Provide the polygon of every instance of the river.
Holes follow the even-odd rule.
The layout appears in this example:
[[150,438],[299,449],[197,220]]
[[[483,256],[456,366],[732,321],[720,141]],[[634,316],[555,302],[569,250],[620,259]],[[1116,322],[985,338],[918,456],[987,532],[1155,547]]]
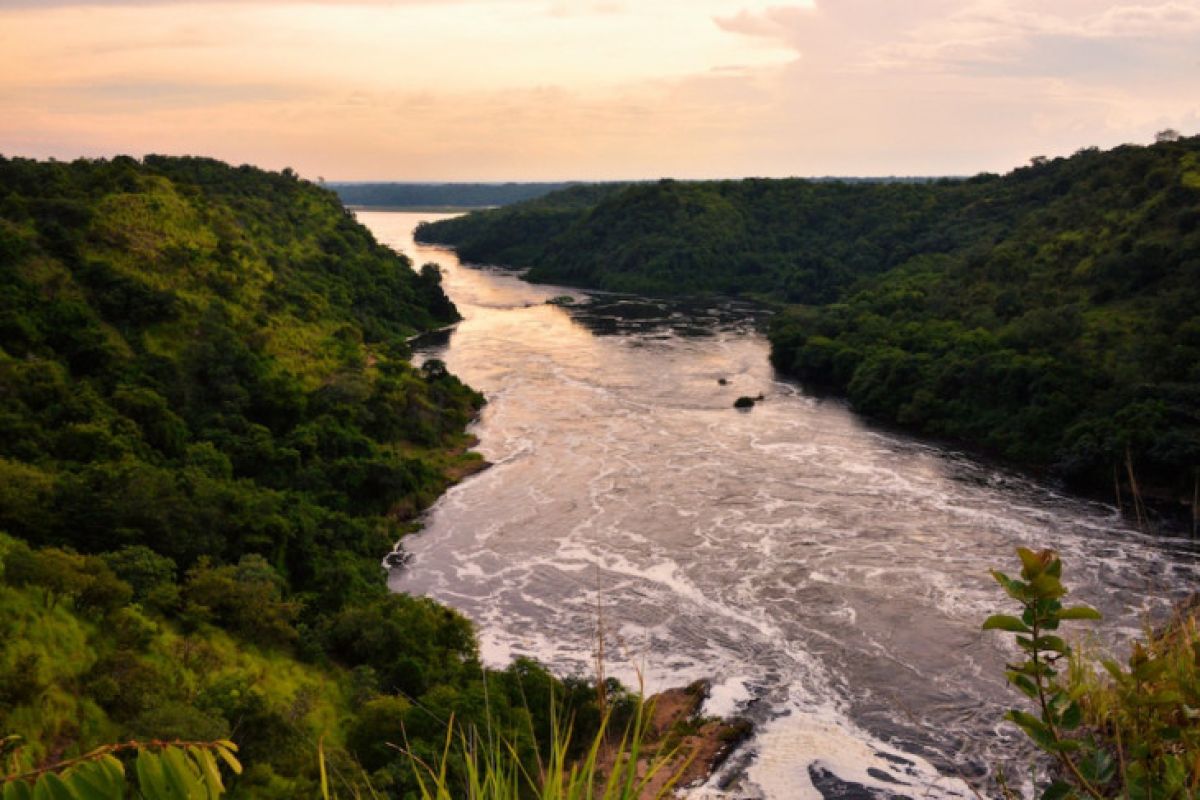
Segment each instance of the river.
[[[1197,583],[1197,552],[1190,542],[1139,535],[1105,505],[1086,502],[955,451],[868,425],[839,401],[818,399],[774,374],[752,308],[728,302],[693,306],[594,298],[579,290],[526,284],[507,271],[461,266],[452,252],[413,243],[416,222],[446,215],[360,211],[358,217],[385,244],[443,269],[445,289],[465,318],[450,334],[421,346],[420,357],[438,357],[489,400],[475,428],[480,451],[494,466],[453,488],[430,510],[424,532],[403,541],[412,561],[390,578],[394,590],[428,595],[461,610],[478,624],[485,661],[501,666],[517,655],[532,655],[561,673],[593,673],[598,628],[604,631],[607,673],[654,691],[705,677],[714,681],[708,711],[746,714],[758,723],[757,735],[694,798],[970,797],[997,764],[1020,776],[1029,764],[1020,736],[1000,717],[1022,699],[1003,682],[1007,635],[979,631],[985,616],[1011,609],[988,569],[1016,571],[1015,546],[1058,549],[1073,599],[1101,609],[1100,645],[1116,649]],[[748,412],[732,408],[737,396],[765,396]],[[572,309],[544,302],[564,293],[578,300]]]

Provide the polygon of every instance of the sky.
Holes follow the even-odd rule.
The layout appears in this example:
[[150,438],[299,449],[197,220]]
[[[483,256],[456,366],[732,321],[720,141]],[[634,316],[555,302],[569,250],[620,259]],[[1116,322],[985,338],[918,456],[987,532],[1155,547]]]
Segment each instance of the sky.
[[961,175],[1012,169],[1037,155],[1068,155],[1079,148],[1149,142],[1163,128],[1200,134],[1200,0],[355,0],[189,0],[0,0],[0,155],[63,159],[153,153],[205,155],[333,180],[577,180],[855,175]]

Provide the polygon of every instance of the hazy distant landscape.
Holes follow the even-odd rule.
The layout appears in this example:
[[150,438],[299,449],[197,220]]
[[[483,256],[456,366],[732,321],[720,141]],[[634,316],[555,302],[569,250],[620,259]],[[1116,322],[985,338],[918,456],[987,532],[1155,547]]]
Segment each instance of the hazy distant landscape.
[[405,209],[470,209],[496,207],[533,199],[569,187],[572,183],[513,183],[495,184],[451,183],[447,184],[421,183],[330,183],[325,184],[337,194],[344,204],[354,207]]

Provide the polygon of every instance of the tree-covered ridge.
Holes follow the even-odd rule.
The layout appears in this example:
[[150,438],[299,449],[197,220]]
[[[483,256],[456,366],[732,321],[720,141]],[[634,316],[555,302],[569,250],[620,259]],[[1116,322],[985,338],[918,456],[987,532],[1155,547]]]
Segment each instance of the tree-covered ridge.
[[333,194],[289,177],[202,160],[149,158],[142,165],[130,160],[66,163],[0,162],[3,293],[0,305],[0,468],[5,474],[0,527],[37,544],[69,545],[91,551],[127,544],[148,544],[186,568],[203,555],[232,561],[251,551],[265,555],[299,587],[313,584],[318,552],[346,549],[377,556],[395,539],[395,521],[436,495],[444,483],[436,463],[420,451],[454,443],[481,400],[444,371],[422,372],[407,365],[405,337],[457,318],[431,267],[419,274],[344,212]]
[[545,722],[553,679],[532,663],[499,674],[481,669],[470,623],[432,601],[388,594],[379,561],[456,475],[479,465],[464,430],[483,400],[436,362],[410,366],[406,337],[457,319],[432,265],[415,272],[408,260],[377,243],[330,192],[295,178],[203,159],[151,157],[65,164],[0,159],[0,672],[0,735],[21,734],[27,743],[15,759],[26,768],[130,737],[236,740],[247,768],[231,793],[246,797],[316,796],[317,743],[322,737],[344,777],[370,773],[377,789],[399,797],[412,780],[409,762],[383,742],[405,740],[423,757],[441,751],[446,719],[493,720],[528,745],[530,715]]
[[[857,409],[931,434],[971,442],[1022,463],[1050,467],[1078,485],[1113,494],[1118,483],[1131,510],[1140,515],[1132,491],[1149,490],[1167,501],[1194,505],[1200,459],[1200,142],[1200,138],[1105,153],[1089,152],[1016,171],[997,187],[1030,199],[993,237],[942,253],[923,253],[824,307],[797,308],[778,317],[771,332],[773,362],[786,372],[847,394]],[[1000,191],[975,202],[1004,202]]]
[[405,182],[353,183],[331,182],[326,185],[337,193],[344,203],[351,206],[386,208],[424,208],[437,207],[460,208],[488,208],[530,200],[575,185],[569,182],[544,183],[423,183]]
[[1066,159],[1041,160],[1009,174],[915,184],[854,184],[782,180],[635,185],[585,204],[545,199],[423,227],[423,238],[454,245],[470,260],[530,267],[529,279],[625,291],[665,294],[712,292],[755,295],[793,306],[772,328],[773,362],[783,371],[843,393],[863,412],[935,435],[966,441],[1025,464],[1053,468],[1084,486],[1113,493],[1114,471],[1125,492],[1143,483],[1187,504],[1193,502],[1200,441],[1200,137],[1102,152],[1091,148]]

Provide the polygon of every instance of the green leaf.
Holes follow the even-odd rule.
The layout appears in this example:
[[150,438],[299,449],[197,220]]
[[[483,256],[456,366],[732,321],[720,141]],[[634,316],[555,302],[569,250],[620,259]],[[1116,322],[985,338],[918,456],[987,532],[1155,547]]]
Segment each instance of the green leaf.
[[7,782],[3,786],[3,800],[32,800],[32,787],[27,781],[15,780]]
[[189,750],[194,761],[198,764],[203,775],[209,794],[214,797],[219,797],[224,790],[223,783],[218,766],[209,750],[195,747],[191,747]]
[[1109,674],[1115,680],[1120,684],[1125,684],[1130,680],[1130,676],[1125,673],[1118,663],[1110,659],[1102,659],[1101,663],[1104,668]]
[[1023,693],[1032,699],[1036,699],[1037,695],[1037,689],[1035,684],[1027,677],[1019,672],[1013,671],[1008,671],[1007,676],[1009,681]]
[[1017,554],[1022,563],[1022,576],[1027,580],[1031,580],[1041,574],[1044,569],[1044,563],[1038,554],[1027,548],[1023,547],[1017,547]]
[[99,762],[88,762],[69,771],[66,776],[71,786],[75,791],[80,800],[123,800],[125,786],[123,778],[115,780],[105,765]]
[[106,773],[111,781],[124,786],[126,776],[124,764],[120,760],[110,753],[100,758],[97,763]]
[[1060,637],[1053,635],[1046,635],[1037,638],[1035,645],[1038,650],[1054,652],[1064,654],[1068,654],[1070,649],[1066,642]]
[[318,759],[321,795],[324,800],[329,800],[330,796],[325,754],[323,745],[324,741],[323,735],[318,741]]
[[159,757],[150,750],[139,750],[135,765],[140,793],[148,800],[172,797],[170,788],[163,773],[163,768]]
[[34,800],[79,800],[75,794],[59,775],[52,773],[44,773],[35,784],[33,795]]
[[162,751],[161,758],[164,777],[171,788],[173,796],[193,800],[203,800],[207,792],[202,793],[202,788],[199,784],[196,776],[183,753],[177,747],[167,747]]
[[1076,606],[1063,609],[1055,614],[1059,620],[1101,620],[1102,616],[1100,612],[1088,606]]
[[992,615],[982,624],[982,630],[1000,630],[1019,633],[1031,633],[1031,629],[1020,619],[1014,616],[1008,615]]
[[[229,749],[224,742],[217,744],[215,751],[220,756],[234,773],[240,775],[242,772],[242,767],[239,761],[229,750],[236,750],[236,745]],[[233,745],[230,741],[229,745]]]
[[1181,741],[1183,732],[1182,729],[1176,726],[1168,726],[1159,729],[1158,736],[1165,741]]
[[1163,658],[1147,659],[1136,666],[1132,671],[1135,678],[1142,681],[1151,681],[1156,679],[1162,675],[1166,670],[1168,666],[1167,662]]
[[1072,794],[1073,789],[1071,785],[1062,781],[1056,781],[1045,789],[1041,795],[1041,800],[1064,800]]
[[1039,599],[1055,599],[1066,594],[1066,590],[1062,585],[1059,579],[1046,573],[1042,573],[1030,581],[1029,586],[1034,595]]
[[1083,758],[1077,764],[1081,774],[1090,782],[1103,784],[1112,779],[1116,769],[1116,762],[1109,756],[1107,752],[1098,748],[1094,748]]
[[1041,720],[1026,712],[1015,710],[1006,713],[1006,718],[1021,727],[1032,740],[1040,747],[1051,752],[1057,746],[1054,737],[1048,726]]
[[1077,702],[1071,702],[1062,714],[1060,718],[1060,726],[1067,730],[1073,730],[1079,727],[1082,722],[1082,710],[1080,706]]

